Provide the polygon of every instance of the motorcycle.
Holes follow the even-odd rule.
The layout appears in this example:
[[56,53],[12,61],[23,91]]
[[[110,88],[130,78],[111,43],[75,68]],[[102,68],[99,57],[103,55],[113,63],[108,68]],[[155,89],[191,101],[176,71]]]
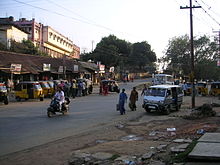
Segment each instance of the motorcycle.
[[56,99],[58,98],[53,98],[51,101],[50,105],[47,110],[47,115],[49,118],[53,116],[54,115],[56,115],[56,113],[62,113],[63,115],[67,114],[67,113],[69,110],[69,104],[70,102],[69,98],[66,97],[64,103],[63,103],[60,111],[59,104],[59,100]]

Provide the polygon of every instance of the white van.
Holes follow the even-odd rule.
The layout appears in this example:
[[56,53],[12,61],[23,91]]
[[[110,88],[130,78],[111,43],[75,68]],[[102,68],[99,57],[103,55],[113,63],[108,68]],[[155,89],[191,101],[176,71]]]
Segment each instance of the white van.
[[174,84],[174,80],[172,75],[164,74],[155,74],[153,78],[153,85],[168,84],[173,85]]
[[158,111],[167,114],[169,114],[171,110],[176,110],[177,112],[180,108],[183,100],[183,95],[184,95],[181,87],[177,85],[153,85],[155,86],[150,86],[145,94],[142,107],[148,112],[154,111]]

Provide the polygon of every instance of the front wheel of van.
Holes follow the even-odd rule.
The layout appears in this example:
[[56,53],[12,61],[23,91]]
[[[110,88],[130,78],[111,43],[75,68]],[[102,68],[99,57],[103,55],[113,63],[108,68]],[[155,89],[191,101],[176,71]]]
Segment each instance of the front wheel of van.
[[176,106],[176,111],[179,111],[181,107],[181,104]]
[[165,107],[164,112],[165,115],[169,115],[170,113],[170,106],[166,106],[168,107]]
[[150,109],[146,107],[145,108],[145,109],[147,113],[151,113],[151,109]]

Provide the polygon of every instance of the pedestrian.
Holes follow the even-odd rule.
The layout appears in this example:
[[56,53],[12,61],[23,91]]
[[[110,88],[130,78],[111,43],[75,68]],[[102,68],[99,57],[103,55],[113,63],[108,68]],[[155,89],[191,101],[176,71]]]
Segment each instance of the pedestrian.
[[136,111],[136,102],[138,99],[138,92],[136,91],[136,87],[133,87],[133,90],[132,90],[129,98],[130,102],[129,103],[129,107],[130,107],[132,111]]
[[182,87],[184,94],[185,97],[187,95],[186,90],[187,92],[187,85],[185,81],[183,85],[182,86]]
[[125,89],[122,89],[122,91],[119,95],[119,107],[120,113],[121,115],[125,114],[125,110],[124,105],[127,101],[127,94],[125,93]]
[[71,86],[72,88],[71,92],[72,90],[71,94],[72,92],[72,98],[75,98],[77,94],[76,92],[77,90],[76,91],[77,86],[76,81],[74,78],[72,81],[72,86]]
[[144,87],[141,93],[141,97],[142,95],[146,95],[147,93],[148,88],[147,87],[145,83],[144,86]]
[[82,96],[83,84],[83,82],[82,81],[78,81],[78,92],[77,96],[80,97]]

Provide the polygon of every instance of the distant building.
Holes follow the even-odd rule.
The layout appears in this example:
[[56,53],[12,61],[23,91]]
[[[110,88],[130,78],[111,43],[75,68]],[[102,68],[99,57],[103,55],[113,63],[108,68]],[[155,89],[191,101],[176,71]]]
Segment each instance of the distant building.
[[80,49],[76,46],[75,46],[71,40],[61,34],[50,27],[48,26],[43,26],[43,51],[49,54],[53,57],[58,58],[62,58],[65,54],[67,57],[74,58],[78,58],[77,56],[79,53]]
[[22,42],[23,40],[27,40],[28,38],[28,33],[27,33],[17,26],[13,24],[13,17],[8,17],[10,18],[0,18],[0,42],[5,45],[8,49],[11,47],[11,41]]
[[80,48],[74,44],[71,40],[58,32],[49,26],[44,26],[43,24],[39,23],[36,22],[35,19],[29,20],[24,19],[26,18],[22,18],[18,20],[20,21],[14,21],[14,25],[15,24],[21,28],[29,33],[28,39],[32,41],[36,47],[37,45],[41,51],[45,52],[52,57],[57,58],[61,58],[65,56],[69,58],[79,59],[80,57]]
[[42,37],[43,33],[42,35],[43,24],[39,23],[36,22],[35,19],[29,20],[24,19],[26,18],[22,18],[20,19],[18,20],[20,21],[14,21],[14,24],[18,26],[24,30],[25,31],[29,33],[28,38],[28,39],[32,41],[34,45],[40,48],[43,42],[42,38],[44,37]]

